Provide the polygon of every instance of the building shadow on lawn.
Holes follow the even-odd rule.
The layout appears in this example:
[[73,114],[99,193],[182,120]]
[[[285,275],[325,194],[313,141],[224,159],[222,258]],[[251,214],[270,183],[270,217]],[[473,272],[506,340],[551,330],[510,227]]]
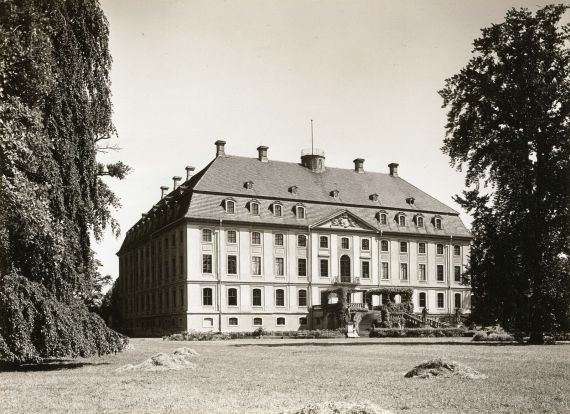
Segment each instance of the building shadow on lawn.
[[111,365],[107,362],[100,362],[96,363],[88,362],[80,362],[63,359],[53,359],[45,362],[34,364],[24,364],[20,365],[10,364],[0,364],[0,372],[31,372],[52,371],[76,369],[88,366],[96,366]]
[[290,341],[292,342],[282,343],[236,344],[229,345],[235,347],[251,347],[255,346],[268,347],[278,347],[301,346],[303,345],[325,347],[334,346],[389,346],[394,345],[417,346],[423,346],[430,345],[434,346],[441,345],[468,346],[489,346],[493,347],[508,346],[527,346],[527,344],[521,343],[486,342],[455,342],[453,341],[437,342],[424,341],[420,342],[405,342],[401,341],[383,342],[300,342]]

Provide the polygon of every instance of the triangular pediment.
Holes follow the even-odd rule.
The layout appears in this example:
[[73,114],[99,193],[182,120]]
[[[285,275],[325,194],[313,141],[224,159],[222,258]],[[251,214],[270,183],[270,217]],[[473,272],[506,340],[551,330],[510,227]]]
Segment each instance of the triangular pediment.
[[341,210],[316,222],[311,226],[312,228],[323,229],[348,230],[370,231],[374,232],[378,230],[364,221],[354,214],[347,210]]

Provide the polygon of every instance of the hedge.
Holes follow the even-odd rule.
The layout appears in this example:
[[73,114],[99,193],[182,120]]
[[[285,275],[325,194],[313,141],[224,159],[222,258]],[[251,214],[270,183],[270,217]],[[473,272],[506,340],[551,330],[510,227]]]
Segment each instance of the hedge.
[[374,338],[399,337],[463,337],[467,336],[468,337],[473,336],[474,333],[461,328],[446,328],[442,329],[432,328],[407,328],[403,329],[371,329],[369,336]]

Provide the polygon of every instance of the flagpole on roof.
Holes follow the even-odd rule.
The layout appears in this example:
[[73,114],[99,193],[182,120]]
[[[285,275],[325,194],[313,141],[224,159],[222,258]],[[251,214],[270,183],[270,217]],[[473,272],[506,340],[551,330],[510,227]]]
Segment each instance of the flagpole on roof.
[[314,151],[313,138],[313,121],[312,119],[310,120],[311,124],[311,155],[314,155]]

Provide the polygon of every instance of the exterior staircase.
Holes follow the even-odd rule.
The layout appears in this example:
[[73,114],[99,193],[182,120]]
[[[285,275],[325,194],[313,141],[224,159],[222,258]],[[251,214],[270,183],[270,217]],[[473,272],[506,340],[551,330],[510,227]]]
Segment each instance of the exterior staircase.
[[371,329],[373,321],[377,319],[381,319],[381,311],[377,311],[371,310],[366,313],[363,317],[359,325],[359,331],[361,336],[367,336],[369,330]]

